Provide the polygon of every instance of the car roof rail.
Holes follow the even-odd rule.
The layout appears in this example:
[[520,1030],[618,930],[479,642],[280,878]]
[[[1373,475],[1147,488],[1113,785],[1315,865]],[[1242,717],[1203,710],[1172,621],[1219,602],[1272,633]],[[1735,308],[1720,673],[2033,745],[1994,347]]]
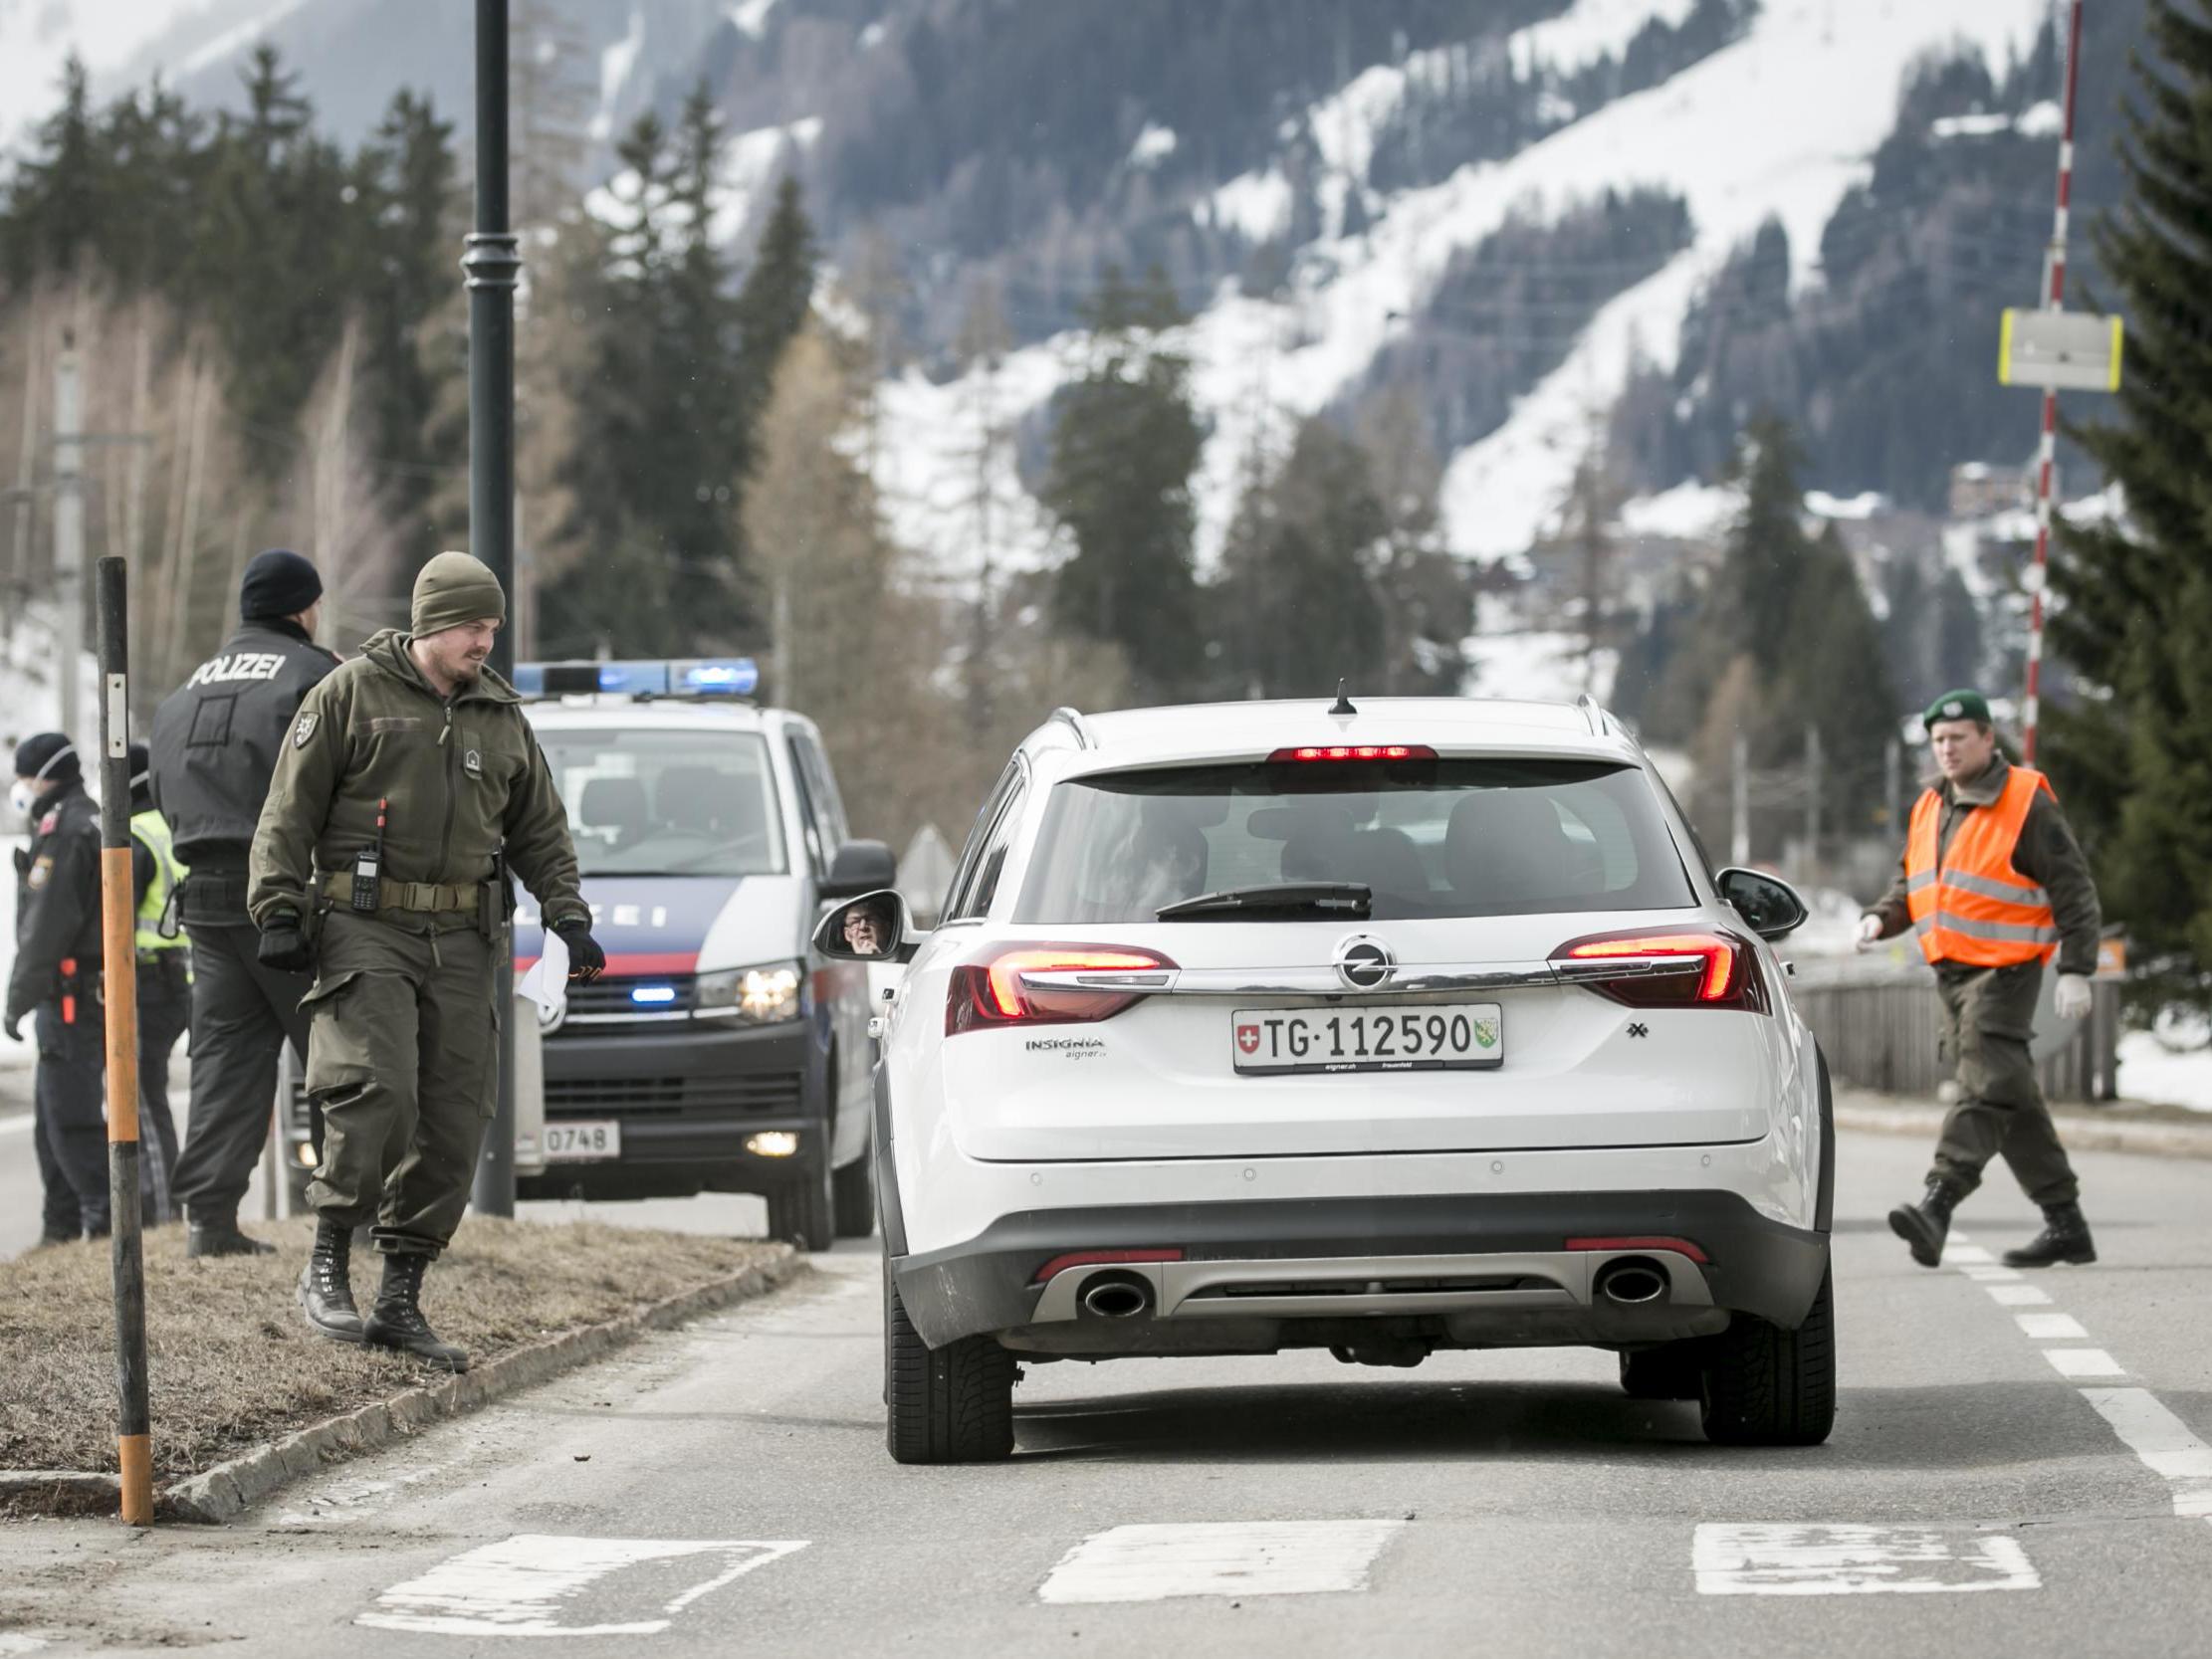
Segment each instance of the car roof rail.
[[1585,692],[1576,699],[1576,707],[1583,713],[1593,734],[1602,736],[1608,734],[1610,723],[1609,718],[1592,694]]
[[1047,724],[1064,724],[1073,731],[1079,747],[1087,749],[1098,747],[1090,727],[1081,713],[1072,707],[1062,706],[1053,710],[1048,718]]

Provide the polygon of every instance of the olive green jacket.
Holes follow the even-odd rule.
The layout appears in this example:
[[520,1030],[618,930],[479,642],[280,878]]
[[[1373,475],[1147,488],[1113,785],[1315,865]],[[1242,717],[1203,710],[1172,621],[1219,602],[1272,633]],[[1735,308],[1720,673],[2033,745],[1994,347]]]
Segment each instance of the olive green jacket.
[[441,699],[407,654],[408,635],[385,629],[308,693],[284,742],[251,848],[248,904],[257,925],[282,908],[310,915],[317,874],[350,874],[359,851],[375,843],[378,800],[388,800],[380,874],[385,881],[472,886],[492,879],[495,855],[504,847],[511,867],[538,900],[548,925],[588,915],[565,813],[551,772],[512,686],[488,669],[448,701]]
[[[2033,799],[2011,860],[2015,871],[2044,888],[2050,897],[2062,943],[2057,966],[2060,974],[2091,975],[2096,971],[2101,927],[2101,907],[2086,858],[2057,800],[2040,789]],[[1940,781],[1935,785],[1942,805],[1938,822],[1938,857],[1947,850],[1967,812],[1994,806],[2005,793],[2011,765],[2000,753],[1978,777],[1958,783]],[[1880,918],[1884,938],[1907,931],[1911,925],[1906,899],[1908,878],[1901,857],[1898,873],[1887,893],[1867,914]]]

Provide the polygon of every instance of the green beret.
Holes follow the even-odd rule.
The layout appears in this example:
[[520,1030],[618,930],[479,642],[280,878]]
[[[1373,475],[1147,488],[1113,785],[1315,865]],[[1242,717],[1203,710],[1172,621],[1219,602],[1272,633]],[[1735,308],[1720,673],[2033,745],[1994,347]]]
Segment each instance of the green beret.
[[1973,689],[1960,689],[1943,694],[1928,707],[1923,717],[1923,729],[1931,729],[1939,722],[1965,720],[1976,722],[1986,726],[1994,724],[1986,698]]

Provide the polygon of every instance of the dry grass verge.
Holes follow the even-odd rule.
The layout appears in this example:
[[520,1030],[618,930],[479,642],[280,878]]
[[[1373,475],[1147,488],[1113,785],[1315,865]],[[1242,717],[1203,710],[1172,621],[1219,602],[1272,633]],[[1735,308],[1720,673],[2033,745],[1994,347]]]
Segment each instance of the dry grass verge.
[[[313,1222],[303,1219],[250,1227],[281,1246],[274,1257],[190,1261],[180,1225],[151,1230],[144,1240],[154,1476],[163,1482],[203,1469],[277,1436],[444,1375],[397,1353],[331,1343],[309,1331],[296,1304],[295,1285],[313,1236]],[[478,1362],[552,1335],[612,1319],[760,1263],[777,1248],[756,1242],[614,1227],[592,1222],[552,1225],[471,1217],[425,1281],[424,1308],[441,1336],[465,1346]],[[80,1243],[0,1263],[0,1468],[113,1471],[115,1413],[110,1259],[106,1244]],[[356,1296],[365,1309],[381,1271],[372,1253],[360,1252],[352,1270]]]

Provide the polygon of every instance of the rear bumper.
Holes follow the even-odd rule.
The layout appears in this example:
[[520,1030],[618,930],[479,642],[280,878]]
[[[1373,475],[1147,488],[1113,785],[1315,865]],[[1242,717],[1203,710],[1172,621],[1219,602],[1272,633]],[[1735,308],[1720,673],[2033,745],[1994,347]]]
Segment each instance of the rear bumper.
[[[1084,1351],[1064,1327],[1085,1326],[1066,1270],[1039,1284],[1039,1271],[1061,1255],[1102,1251],[1180,1251],[1181,1261],[1119,1269],[1152,1286],[1152,1312],[1106,1351],[1174,1351],[1173,1340],[1147,1346],[1133,1329],[1265,1324],[1319,1321],[1329,1332],[1380,1315],[1432,1319],[1460,1344],[1641,1343],[1704,1334],[1738,1311],[1793,1329],[1802,1322],[1829,1267],[1829,1236],[1764,1217],[1738,1194],[1720,1190],[1356,1197],[1054,1209],[1007,1214],[970,1241],[940,1251],[895,1257],[890,1265],[905,1309],[925,1341],[936,1347],[970,1335],[1020,1333],[1010,1345],[1052,1351]],[[1596,1267],[1628,1254],[1656,1259],[1673,1280],[1674,1295],[1659,1308],[1612,1308],[1591,1294]],[[1569,1239],[1676,1239],[1691,1242],[1706,1261],[1664,1249],[1568,1250]],[[1373,1283],[1372,1295],[1342,1295],[1353,1282]],[[1257,1294],[1266,1281],[1288,1281],[1281,1294]]]
[[[810,1020],[772,1027],[592,1034],[567,1030],[544,1040],[543,1055],[547,1123],[609,1118],[620,1123],[622,1151],[618,1159],[556,1162],[519,1184],[521,1196],[607,1198],[684,1195],[705,1190],[766,1191],[827,1155],[826,1069]],[[745,1149],[748,1139],[768,1129],[796,1132],[801,1147],[796,1156],[762,1157]]]

